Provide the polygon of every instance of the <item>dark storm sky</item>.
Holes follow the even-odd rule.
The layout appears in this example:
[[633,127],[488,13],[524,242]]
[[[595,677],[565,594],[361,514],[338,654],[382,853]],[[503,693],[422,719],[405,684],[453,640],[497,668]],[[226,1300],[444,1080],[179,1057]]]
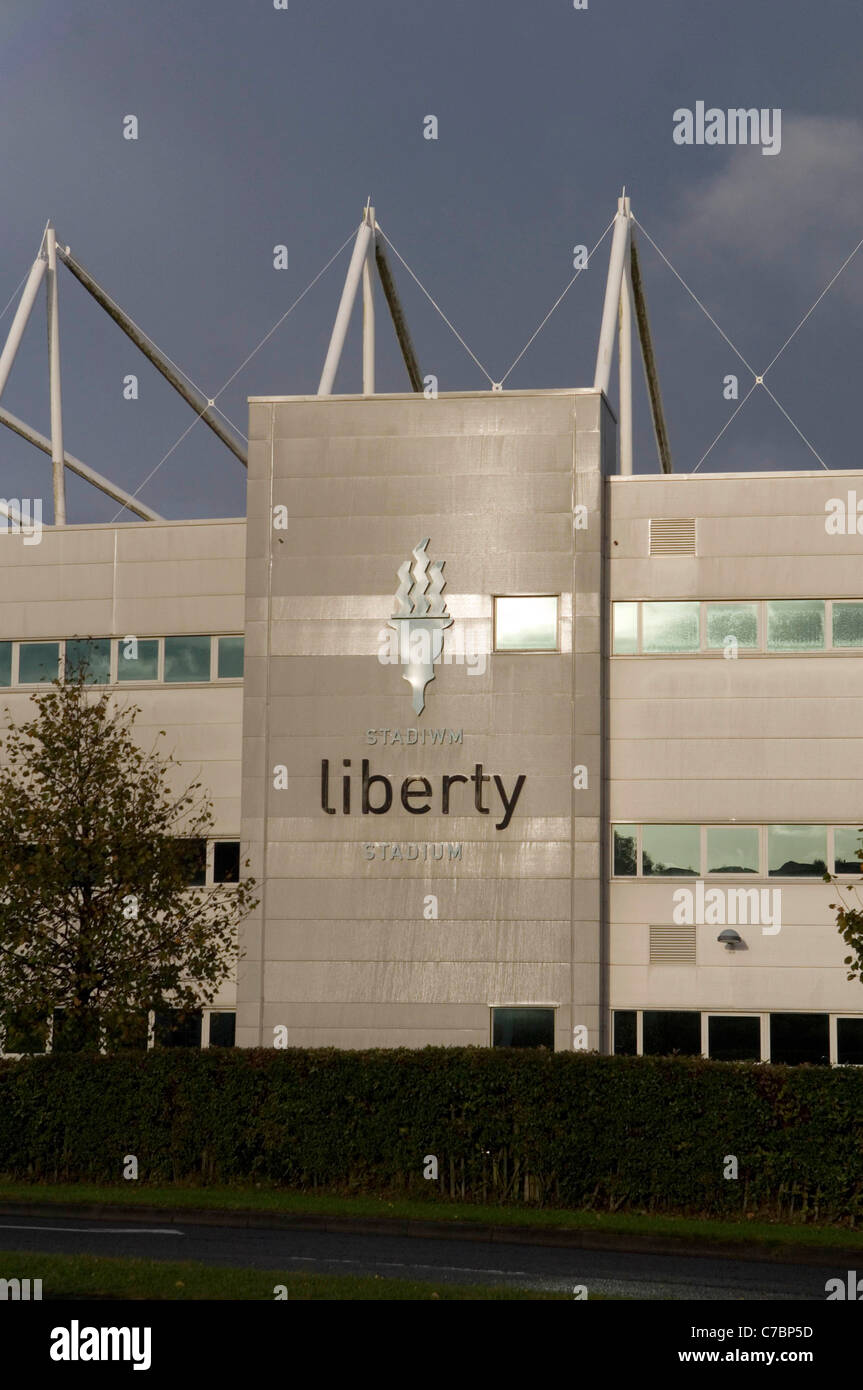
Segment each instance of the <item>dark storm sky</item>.
[[[585,12],[562,0],[290,0],[287,12],[261,0],[5,0],[2,10],[0,309],[33,262],[47,217],[82,263],[209,396],[215,395],[356,226],[369,194],[385,231],[495,380],[503,375],[572,275],[572,247],[598,241],[625,183],[636,215],[756,372],[762,371],[863,236],[863,114],[859,87],[863,14],[857,0],[591,0]],[[65,448],[172,518],[243,513],[245,472],[200,422],[163,463],[193,414],[64,270],[60,274]],[[767,384],[830,468],[860,467],[856,406],[861,391],[862,248],[770,371]],[[676,470],[692,469],[735,408],[721,390],[726,373],[739,374],[741,400],[753,379],[642,235],[641,250]],[[218,399],[228,417],[245,432],[247,395],[314,393],[349,255],[348,248]],[[607,240],[505,384],[511,388],[591,386],[609,244]],[[818,468],[819,463],[773,402],[758,388],[700,471]],[[672,139],[674,110],[707,106],[782,108],[782,149],[772,158],[751,147],[677,146]],[[485,389],[486,379],[397,261],[397,277],[423,370],[438,376],[441,391]],[[1,404],[46,433],[49,429],[44,297],[39,299]],[[0,438],[0,496],[50,496],[50,461],[5,430]],[[117,505],[74,477],[68,477],[69,521],[111,520]],[[378,390],[408,389],[381,300],[379,307]],[[639,368],[636,401],[636,470],[657,467]],[[360,390],[358,314],[335,390]],[[123,376],[139,375],[139,401],[123,400]],[[423,139],[423,119],[433,113],[440,123],[437,142]],[[289,247],[289,269],[273,269],[273,246]],[[127,114],[139,117],[138,141],[122,138]],[[0,321],[0,341],[11,323],[14,302]]]

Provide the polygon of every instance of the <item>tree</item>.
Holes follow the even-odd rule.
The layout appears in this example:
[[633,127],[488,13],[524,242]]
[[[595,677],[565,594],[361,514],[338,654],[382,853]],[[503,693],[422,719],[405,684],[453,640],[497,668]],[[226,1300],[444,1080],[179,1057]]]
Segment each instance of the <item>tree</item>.
[[36,717],[18,726],[9,718],[0,771],[0,1004],[6,1028],[44,1027],[54,1015],[61,1021],[64,1051],[130,1042],[150,1010],[191,1010],[211,1001],[235,961],[237,926],[256,904],[253,878],[213,888],[189,887],[202,843],[213,824],[212,806],[199,781],[173,791],[175,757],[144,749],[132,737],[139,706],[117,704],[115,695],[89,690],[85,666],[33,696]]
[[[839,901],[828,905],[837,912],[836,922],[840,935],[852,951],[851,955],[845,957],[843,962],[848,968],[847,980],[857,979],[863,981],[863,905],[860,898],[859,889],[860,885],[853,883],[847,886],[856,901],[856,906],[845,898],[838,877],[826,871],[822,876],[825,881],[834,885],[837,889]],[[863,848],[858,848],[855,852],[855,857],[861,861],[861,871],[863,871]],[[863,836],[863,828],[858,832]]]

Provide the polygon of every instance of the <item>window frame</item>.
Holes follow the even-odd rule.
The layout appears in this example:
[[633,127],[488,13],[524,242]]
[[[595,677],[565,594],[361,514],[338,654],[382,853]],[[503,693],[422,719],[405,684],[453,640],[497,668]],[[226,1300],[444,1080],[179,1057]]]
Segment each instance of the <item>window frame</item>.
[[[531,593],[496,593],[492,595],[493,622],[492,641],[492,651],[494,655],[528,655],[547,656],[561,653],[561,593],[544,591]],[[555,632],[555,647],[516,647],[498,648],[498,599],[532,599],[534,598],[551,598],[555,600],[556,609]]]

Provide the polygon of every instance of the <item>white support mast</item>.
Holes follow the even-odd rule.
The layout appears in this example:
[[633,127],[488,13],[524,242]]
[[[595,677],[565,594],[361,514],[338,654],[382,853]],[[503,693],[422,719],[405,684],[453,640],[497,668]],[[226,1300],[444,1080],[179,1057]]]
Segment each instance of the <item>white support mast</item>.
[[364,268],[367,262],[369,250],[374,248],[374,235],[372,223],[368,218],[369,208],[364,211],[363,220],[358,231],[339,305],[317,394],[322,397],[331,395],[342,352],[353,307]]
[[66,525],[65,483],[60,364],[56,235],[53,224],[49,222],[46,231],[47,271],[49,370],[51,437],[53,475],[54,525],[61,526]]

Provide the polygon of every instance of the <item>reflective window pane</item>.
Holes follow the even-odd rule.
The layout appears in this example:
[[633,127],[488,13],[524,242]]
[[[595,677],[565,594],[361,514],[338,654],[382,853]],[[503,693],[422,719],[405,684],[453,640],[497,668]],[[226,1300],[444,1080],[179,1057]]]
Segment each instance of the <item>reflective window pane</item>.
[[715,649],[725,647],[729,638],[734,638],[738,647],[753,649],[758,647],[758,613],[757,604],[748,602],[717,603],[706,604],[706,639],[708,648]]
[[0,686],[9,686],[11,682],[12,644],[10,641],[0,642]]
[[180,848],[181,860],[181,866],[184,871],[185,881],[188,886],[201,886],[205,884],[206,878],[206,839],[182,839],[177,842]]
[[761,1055],[760,1032],[760,1020],[756,1017],[740,1017],[719,1015],[708,1017],[708,1052],[710,1057],[717,1060],[734,1061],[760,1060]]
[[781,600],[767,602],[767,649],[771,651],[791,651],[823,649],[825,640],[825,606],[823,600]]
[[183,1014],[175,1009],[155,1014],[154,1045],[160,1047],[201,1047],[202,1015],[200,1009]]
[[614,602],[613,607],[613,654],[617,655],[630,654],[636,654],[638,649],[638,604],[633,602]]
[[515,1008],[493,1008],[493,1047],[544,1047],[554,1050],[554,1010],[542,1008]]
[[635,875],[637,871],[637,837],[636,826],[618,825],[613,827],[613,874],[618,875]]
[[219,679],[242,678],[244,670],[244,636],[231,636],[218,638],[218,656],[217,673]]
[[692,651],[698,651],[700,647],[700,604],[696,602],[645,602],[642,606],[642,652],[659,654]]
[[701,1055],[701,1017],[699,1012],[669,1011],[651,1011],[645,1010],[643,1014],[643,1055],[668,1055],[675,1053],[686,1055]]
[[827,849],[826,826],[774,825],[768,827],[768,871],[770,875],[783,876],[822,876],[826,871]]
[[624,1055],[633,1056],[637,1054],[637,1016],[635,1011],[615,1011],[613,1017],[613,1048],[615,1055]]
[[213,879],[214,883],[237,882],[240,876],[240,841],[220,842],[216,841],[214,845],[214,860]]
[[857,856],[857,851],[863,848],[863,830],[856,827],[837,827],[834,831],[834,873],[839,874],[859,874],[863,868],[863,863]]
[[838,1018],[837,1023],[837,1063],[847,1065],[863,1065],[863,1018]]
[[235,1043],[235,1026],[236,1014],[232,1012],[211,1012],[210,1017],[210,1026],[209,1041],[211,1047],[233,1047]]
[[21,643],[19,647],[19,667],[18,680],[19,684],[49,683],[57,678],[59,673],[59,642],[34,642],[32,643]]
[[827,1014],[783,1013],[772,1013],[770,1017],[770,1062],[791,1065],[806,1063],[818,1065],[829,1065],[829,1020]]
[[759,833],[757,827],[709,826],[707,830],[707,873],[757,873],[759,869]]
[[530,597],[496,597],[495,602],[495,649],[499,651],[514,650],[558,650],[558,596],[534,596]]
[[117,681],[151,681],[158,679],[158,655],[159,643],[158,639],[137,639],[129,637],[117,641]]
[[833,602],[832,641],[834,647],[863,647],[863,602]]
[[67,680],[74,680],[77,672],[84,667],[86,683],[104,685],[110,683],[110,639],[67,639],[65,649],[65,671]]
[[642,872],[646,875],[697,875],[701,872],[700,849],[700,827],[691,825],[645,825],[642,830]]
[[166,682],[201,682],[210,680],[210,666],[211,638],[207,636],[165,637],[165,657],[164,678]]

